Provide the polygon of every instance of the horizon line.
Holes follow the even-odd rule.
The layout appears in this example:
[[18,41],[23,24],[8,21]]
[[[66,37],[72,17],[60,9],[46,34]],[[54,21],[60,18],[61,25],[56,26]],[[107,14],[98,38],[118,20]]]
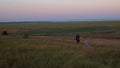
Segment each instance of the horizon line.
[[11,22],[79,22],[83,21],[86,22],[84,21],[88,22],[91,21],[89,22],[94,21],[120,21],[120,20],[75,20],[77,21],[71,20],[67,20],[63,21],[0,21],[0,23],[4,23]]

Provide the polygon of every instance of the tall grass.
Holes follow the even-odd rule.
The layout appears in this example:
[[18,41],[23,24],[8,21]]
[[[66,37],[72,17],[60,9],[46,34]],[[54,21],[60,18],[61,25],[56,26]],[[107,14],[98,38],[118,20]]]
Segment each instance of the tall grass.
[[[70,36],[46,36],[38,37],[40,36],[33,37],[30,35],[27,39],[23,38],[21,34],[40,34],[44,33],[48,34],[53,33],[59,33],[57,34],[64,33],[73,33],[84,32],[100,31],[98,30],[104,31],[109,30],[113,30],[113,32],[117,33],[117,36],[119,36],[119,31],[120,25],[119,21],[102,21],[100,22],[81,22],[61,23],[30,23],[4,24],[0,24],[0,34],[2,30],[7,30],[9,34],[8,36],[0,36],[0,68],[120,68],[120,44],[119,39],[117,40],[110,39],[112,40],[106,39],[88,39],[89,43],[89,46],[84,46],[84,42],[83,44],[84,39],[82,39],[82,42],[78,44],[75,43],[74,38],[72,38],[70,34]],[[82,33],[85,35],[87,35],[87,33]],[[112,33],[111,35],[116,35]]]
[[66,42],[55,40],[55,37],[53,42],[53,40],[41,39],[6,39],[0,39],[0,68],[119,68],[120,66],[120,49],[118,48],[100,47],[94,47],[98,45],[97,43],[89,43],[92,45],[88,46],[89,47],[83,45],[82,43],[78,44],[71,42]]

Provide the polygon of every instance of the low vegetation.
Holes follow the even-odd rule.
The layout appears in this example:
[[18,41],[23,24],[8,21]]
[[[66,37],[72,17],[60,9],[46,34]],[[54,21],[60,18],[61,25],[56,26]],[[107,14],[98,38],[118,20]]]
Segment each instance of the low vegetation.
[[[63,23],[61,25],[63,26],[59,26],[56,22],[55,24],[47,25],[47,23],[45,23],[45,27],[39,25],[39,28],[37,25],[36,27],[32,25],[27,24],[24,26],[29,26],[23,28],[23,26],[20,27],[21,23],[18,28],[17,26],[12,27],[13,25],[17,25],[15,24],[7,24],[8,27],[7,28],[5,24],[1,24],[5,26],[1,26],[0,24],[0,30],[2,33],[2,30],[7,30],[9,35],[5,36],[0,35],[0,68],[119,68],[120,66],[120,44],[119,39],[111,38],[109,39],[105,37],[108,36],[118,36],[119,38],[119,31],[117,31],[120,25],[119,22],[116,25],[116,27],[114,23],[109,24],[105,22],[105,26],[109,25],[107,26],[109,27],[100,28],[103,27],[103,22],[100,26],[100,23],[94,24],[87,23],[79,25],[77,25],[81,23],[75,23],[73,26],[73,23],[69,23],[72,25],[68,25],[68,23]],[[49,30],[57,28],[55,29],[64,28],[60,31],[62,32],[55,32],[58,30],[53,31],[52,35],[48,33],[43,31],[44,32],[37,33],[29,32],[32,31],[39,30],[37,31],[44,30],[49,31]],[[80,32],[81,36],[81,42],[78,44],[75,42],[74,35]],[[84,44],[84,40],[88,38],[89,44],[90,45],[86,46]],[[19,34],[21,30],[25,30],[25,33],[21,34]],[[82,32],[78,30],[84,30],[85,28],[86,30]],[[57,25],[60,27],[54,26],[54,27],[51,25]],[[29,31],[25,29],[29,29],[31,31]],[[33,25],[40,24],[38,23],[37,23]],[[29,34],[28,35],[28,36],[25,35]],[[91,35],[89,36],[88,36],[89,34]],[[92,33],[93,36],[91,36]],[[95,34],[96,36],[96,37],[94,36]],[[75,28],[75,32],[74,30]]]

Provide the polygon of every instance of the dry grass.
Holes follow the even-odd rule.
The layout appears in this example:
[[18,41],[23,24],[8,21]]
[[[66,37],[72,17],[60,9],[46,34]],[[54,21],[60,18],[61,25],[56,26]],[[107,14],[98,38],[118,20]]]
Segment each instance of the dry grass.
[[73,38],[68,36],[42,36],[42,37],[35,39],[37,38],[32,37],[28,39],[21,39],[23,38],[18,39],[14,38],[10,39],[0,39],[0,68],[81,68],[79,67],[84,68],[119,68],[120,66],[120,48],[119,44],[120,44],[119,40],[98,39],[90,39],[89,37],[89,41],[90,45],[88,46],[84,46],[83,41],[79,44],[76,44]]
[[[76,22],[77,23],[70,22],[72,23],[38,23],[32,24],[34,23],[25,24],[27,23],[17,24],[0,24],[0,33],[4,30],[7,30],[9,33],[10,34],[6,36],[2,36],[0,35],[0,68],[120,68],[120,44],[119,39],[111,39],[100,37],[102,38],[95,37],[95,38],[88,36],[89,31],[91,32],[97,29],[99,30],[99,29],[103,31],[104,32],[111,30],[112,28],[115,33],[110,34],[109,37],[111,36],[115,36],[115,35],[119,36],[119,33],[118,28],[120,25],[119,21],[113,21],[104,23],[104,21],[102,22],[96,22],[90,23],[92,22],[84,23],[86,22],[82,23]],[[81,38],[82,41],[78,44],[75,43],[74,34],[77,33],[81,32],[81,31],[85,32],[80,35],[84,38]],[[85,38],[86,36],[89,42],[89,46],[85,46],[84,43]],[[28,38],[24,38],[24,34],[26,33],[28,32],[31,34],[28,34]],[[34,34],[34,33],[35,29],[36,31],[37,34]],[[61,32],[57,31],[61,29]],[[94,35],[98,36],[96,34],[93,34],[94,37]],[[23,30],[22,34],[20,31],[22,31]],[[54,34],[49,34],[49,33],[53,33]],[[108,29],[110,29],[109,30],[105,30]],[[62,31],[63,33],[63,34],[61,33]],[[104,35],[107,36],[107,34]],[[29,30],[31,31],[26,31]]]

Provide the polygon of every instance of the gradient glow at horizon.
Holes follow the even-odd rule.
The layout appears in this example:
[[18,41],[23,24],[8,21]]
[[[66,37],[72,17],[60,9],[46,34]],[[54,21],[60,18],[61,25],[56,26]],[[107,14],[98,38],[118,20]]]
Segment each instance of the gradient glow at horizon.
[[89,20],[120,20],[120,0],[0,0],[0,20],[1,22],[10,21],[72,21]]

